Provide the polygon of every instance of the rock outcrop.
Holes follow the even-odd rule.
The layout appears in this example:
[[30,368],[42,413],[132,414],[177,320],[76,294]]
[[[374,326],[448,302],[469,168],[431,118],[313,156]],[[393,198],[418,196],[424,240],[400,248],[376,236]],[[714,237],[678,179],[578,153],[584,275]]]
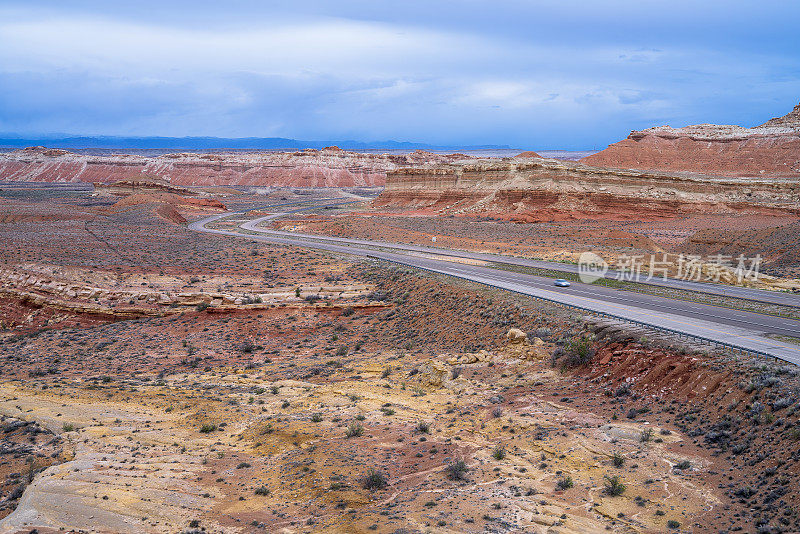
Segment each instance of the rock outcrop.
[[318,187],[371,187],[384,185],[386,172],[410,164],[446,162],[461,156],[447,156],[421,151],[403,155],[348,152],[335,147],[318,150],[272,153],[261,152],[247,153],[176,153],[153,157],[123,154],[104,156],[81,155],[62,150],[31,147],[0,155],[0,180],[22,181],[114,183],[121,182],[119,187],[109,187],[110,192],[126,192],[132,183],[139,182],[145,177],[157,179],[172,186],[223,186],[228,185]]
[[208,211],[214,212],[227,210],[225,205],[215,199],[186,197],[172,193],[164,192],[155,192],[151,193],[136,193],[124,197],[105,210],[111,213],[116,213],[140,206],[151,208],[156,215],[177,224],[184,224],[188,221],[179,211],[201,212]]
[[194,190],[187,188],[173,185],[161,179],[144,177],[139,177],[132,179],[124,179],[108,184],[98,184],[95,188],[95,193],[116,196],[125,196],[143,193],[158,193],[163,192],[181,195],[193,195],[198,194]]
[[380,209],[415,209],[431,213],[464,215],[481,214],[524,222],[549,221],[589,218],[594,219],[646,219],[669,218],[685,213],[738,213],[797,214],[800,210],[800,185],[799,181],[713,177],[695,174],[651,172],[593,167],[577,163],[543,159],[504,159],[463,160],[445,164],[400,168],[388,173],[386,188],[373,204]]
[[759,126],[752,128],[738,126],[705,124],[674,128],[662,126],[632,132],[626,139],[610,145],[607,149],[582,159],[582,163],[606,167],[670,171],[687,171],[726,176],[780,177],[800,178],[800,103],[784,117],[774,118]]

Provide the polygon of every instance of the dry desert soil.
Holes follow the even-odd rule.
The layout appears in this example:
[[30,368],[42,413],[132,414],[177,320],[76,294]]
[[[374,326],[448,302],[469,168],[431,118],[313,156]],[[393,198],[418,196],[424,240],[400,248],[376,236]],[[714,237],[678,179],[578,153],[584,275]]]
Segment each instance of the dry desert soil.
[[[219,211],[267,204],[279,199],[222,193],[212,203],[157,193],[124,201],[78,194],[18,192],[0,197],[0,532],[790,532],[800,530],[800,405],[798,368],[697,347],[598,322],[567,309],[457,280],[349,257],[190,232],[184,223]],[[569,222],[520,226],[466,218],[412,219],[370,213],[335,219],[315,215],[282,222],[305,230],[360,236],[366,216],[378,233],[363,236],[425,242],[429,232],[512,253],[523,247],[569,252],[578,239],[595,246],[654,250],[679,245],[701,227],[728,226],[699,219],[648,227]],[[792,221],[755,219],[752,231]]]

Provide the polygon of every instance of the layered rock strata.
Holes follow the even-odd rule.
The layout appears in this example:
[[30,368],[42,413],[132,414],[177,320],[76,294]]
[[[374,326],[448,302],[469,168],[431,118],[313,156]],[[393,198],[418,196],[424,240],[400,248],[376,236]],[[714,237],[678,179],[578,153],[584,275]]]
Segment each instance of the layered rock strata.
[[319,150],[279,153],[227,153],[217,154],[175,153],[156,157],[122,154],[107,156],[91,156],[40,147],[32,147],[0,155],[0,180],[50,182],[79,182],[106,183],[123,182],[120,191],[130,189],[129,184],[141,181],[143,177],[156,178],[174,186],[237,186],[342,187],[371,187],[384,185],[386,172],[408,165],[446,162],[461,156],[446,156],[420,151],[403,155],[348,152],[334,147]]
[[800,178],[800,103],[793,111],[782,117],[774,118],[759,126],[752,128],[738,126],[705,124],[675,128],[660,126],[632,132],[627,138],[611,145],[607,149],[582,159],[585,164],[608,167],[671,171],[687,171],[728,176],[777,177],[787,177]]
[[764,180],[715,177],[685,173],[665,173],[607,169],[575,163],[542,159],[508,159],[462,161],[441,165],[425,165],[412,168],[401,168],[388,173],[386,188],[375,202],[375,207],[426,210],[437,213],[468,214],[486,213],[521,221],[563,220],[580,218],[613,219],[674,217],[683,213],[731,213],[798,214],[800,210],[800,182],[793,180]]

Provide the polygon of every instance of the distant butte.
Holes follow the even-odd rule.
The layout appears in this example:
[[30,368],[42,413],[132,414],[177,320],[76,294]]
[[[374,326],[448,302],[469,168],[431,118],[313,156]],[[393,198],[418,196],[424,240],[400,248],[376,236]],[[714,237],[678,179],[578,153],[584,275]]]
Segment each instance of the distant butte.
[[774,118],[759,126],[747,128],[741,126],[704,124],[675,128],[660,126],[632,132],[627,138],[611,145],[605,150],[582,159],[583,163],[596,166],[631,169],[671,171],[686,171],[727,176],[748,177],[800,177],[800,103],[792,111],[783,117]]
[[99,156],[78,154],[67,151],[36,146],[0,155],[0,180],[16,181],[59,182],[87,182],[99,184],[111,184],[107,188],[111,192],[130,189],[131,182],[138,187],[145,176],[150,178],[153,188],[185,194],[180,186],[269,186],[292,187],[382,187],[385,183],[386,173],[404,166],[426,164],[440,164],[468,157],[461,154],[445,155],[419,150],[406,154],[380,154],[346,151],[335,146],[294,152],[198,153],[170,153],[155,157],[125,154]]

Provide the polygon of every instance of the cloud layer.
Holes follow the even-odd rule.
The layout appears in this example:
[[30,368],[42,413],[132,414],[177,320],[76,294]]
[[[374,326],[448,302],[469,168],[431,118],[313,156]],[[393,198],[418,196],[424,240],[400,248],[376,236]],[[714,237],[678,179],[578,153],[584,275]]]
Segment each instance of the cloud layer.
[[49,3],[5,2],[0,16],[0,131],[24,134],[49,133],[135,135],[279,136],[306,139],[409,140],[442,144],[500,144],[536,148],[601,148],[635,128],[668,123],[675,126],[699,122],[754,124],[786,112],[800,100],[800,40],[794,26],[800,15],[797,3],[775,2],[754,14],[749,2],[639,2],[612,1],[585,5],[581,2],[467,2],[407,2],[394,11],[387,5],[357,2],[309,3],[293,10],[286,3],[232,2],[223,8],[201,2],[136,3],[136,9],[101,2]]

